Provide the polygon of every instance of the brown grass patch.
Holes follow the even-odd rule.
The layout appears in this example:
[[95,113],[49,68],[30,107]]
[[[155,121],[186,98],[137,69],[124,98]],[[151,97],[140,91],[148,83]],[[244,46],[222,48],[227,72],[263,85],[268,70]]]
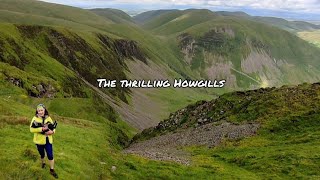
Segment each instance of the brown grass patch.
[[11,125],[30,125],[31,119],[27,117],[21,116],[0,116],[0,123],[3,123]]

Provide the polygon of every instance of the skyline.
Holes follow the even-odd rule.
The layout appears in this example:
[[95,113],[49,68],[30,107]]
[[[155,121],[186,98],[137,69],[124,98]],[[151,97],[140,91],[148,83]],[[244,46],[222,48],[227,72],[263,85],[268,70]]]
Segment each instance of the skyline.
[[214,11],[241,11],[254,16],[270,16],[283,18],[293,20],[320,21],[320,0],[268,0],[264,1],[254,0],[243,0],[239,1],[233,0],[181,0],[142,0],[138,1],[134,0],[39,0],[41,1],[60,4],[72,6],[86,9],[99,8],[114,8],[126,11],[126,12],[133,11],[139,11],[141,12],[150,10],[165,9],[180,9],[180,10],[193,8],[200,9],[208,9]]

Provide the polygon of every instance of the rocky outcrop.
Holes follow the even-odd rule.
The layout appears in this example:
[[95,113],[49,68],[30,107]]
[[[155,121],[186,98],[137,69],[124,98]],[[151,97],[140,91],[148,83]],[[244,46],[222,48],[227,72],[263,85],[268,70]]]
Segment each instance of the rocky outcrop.
[[143,62],[147,64],[147,62],[146,55],[142,52],[140,48],[138,47],[137,42],[131,40],[127,40],[121,39],[119,40],[115,40],[114,43],[115,48],[118,55],[119,56],[123,58],[131,58],[129,59],[135,58],[142,61]]
[[6,77],[6,80],[11,83],[15,86],[26,89],[29,95],[33,97],[45,98],[49,98],[54,97],[57,92],[57,90],[50,84],[41,83],[37,84],[34,84],[30,87],[27,86],[25,87],[23,80],[13,77]]
[[[276,88],[266,88],[264,89],[260,89],[242,92],[243,91],[234,92],[210,101],[200,101],[194,104],[188,106],[182,109],[170,114],[169,118],[159,122],[157,126],[144,130],[133,138],[132,142],[136,142],[158,136],[164,135],[168,133],[182,129],[196,128],[211,123],[219,122],[224,121],[229,121],[230,116],[236,111],[245,110],[250,103],[255,99],[259,98],[259,96],[263,96]],[[236,96],[240,100],[230,100],[226,97],[230,95]],[[256,119],[247,119],[246,122],[250,122]]]
[[189,64],[190,66],[192,60],[195,55],[195,51],[196,47],[195,43],[196,43],[195,39],[189,34],[188,33],[184,33],[178,36],[178,41],[180,41],[179,49],[180,47],[182,54],[183,52],[185,62]]
[[19,87],[23,88],[23,84],[22,80],[12,77],[7,77],[7,79],[6,77],[7,81],[11,82],[12,84],[18,87]]
[[52,85],[48,84],[49,85],[43,84],[40,84],[32,86],[33,88],[37,90],[38,94],[34,94],[32,93],[30,94],[31,96],[43,98],[43,97],[48,98],[53,98],[55,95],[56,91],[54,87]]

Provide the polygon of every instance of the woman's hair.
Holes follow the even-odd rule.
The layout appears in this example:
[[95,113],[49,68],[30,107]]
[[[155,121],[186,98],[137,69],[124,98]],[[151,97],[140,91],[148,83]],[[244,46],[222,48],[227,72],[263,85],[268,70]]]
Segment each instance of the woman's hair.
[[[45,107],[44,109],[45,111],[44,116],[49,116],[49,113],[47,109]],[[39,115],[38,114],[38,113],[36,108],[35,116]]]

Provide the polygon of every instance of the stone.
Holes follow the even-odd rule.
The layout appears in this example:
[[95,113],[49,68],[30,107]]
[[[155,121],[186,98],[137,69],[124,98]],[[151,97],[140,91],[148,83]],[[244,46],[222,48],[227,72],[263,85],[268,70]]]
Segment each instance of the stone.
[[117,167],[116,169],[116,166],[112,166],[111,169],[112,172],[116,171]]

